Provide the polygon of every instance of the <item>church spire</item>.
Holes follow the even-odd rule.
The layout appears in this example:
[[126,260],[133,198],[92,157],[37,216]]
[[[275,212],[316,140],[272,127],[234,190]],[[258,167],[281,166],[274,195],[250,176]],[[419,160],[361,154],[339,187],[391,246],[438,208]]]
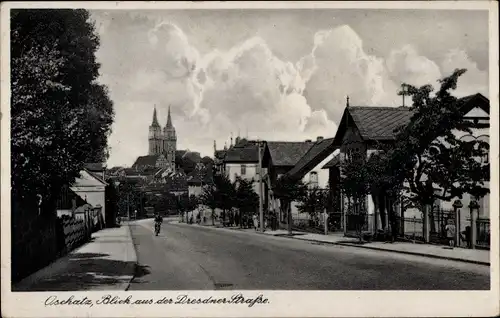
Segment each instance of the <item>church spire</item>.
[[152,124],[153,127],[158,127],[160,126],[157,118],[157,114],[156,105],[154,107],[154,111],[153,115]]
[[172,122],[171,115],[170,106],[169,104],[168,113],[168,114],[166,126],[167,128],[171,128],[173,127]]

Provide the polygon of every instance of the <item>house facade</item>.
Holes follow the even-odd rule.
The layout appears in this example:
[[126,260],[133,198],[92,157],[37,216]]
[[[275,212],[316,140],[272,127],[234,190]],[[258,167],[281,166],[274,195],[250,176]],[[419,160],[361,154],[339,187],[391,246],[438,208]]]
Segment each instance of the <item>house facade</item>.
[[[311,139],[301,142],[267,141],[264,147],[262,165],[266,168],[267,172],[263,177],[264,185],[264,195],[265,199],[264,204],[265,209],[277,212],[280,223],[284,223],[286,220],[286,216],[281,212],[279,200],[274,197],[272,189],[275,182],[283,175],[284,175],[294,168],[300,160],[309,150],[314,144]],[[292,203],[291,211],[294,216],[298,218],[298,211],[295,204]]]
[[81,171],[80,175],[70,187],[70,190],[77,195],[84,201],[89,204],[95,209],[99,209],[101,216],[100,216],[105,225],[106,216],[105,205],[105,188],[107,184],[100,176],[86,169]]
[[[327,190],[328,182],[328,173],[324,170],[320,169],[333,157],[335,151],[334,144],[334,138],[324,138],[320,135],[314,142],[308,141],[312,144],[307,151],[303,154],[293,168],[286,173],[286,176],[295,179],[301,179],[304,183],[308,185],[309,189],[316,188]],[[298,209],[298,202],[292,202],[290,207],[293,219],[306,220],[310,219],[309,213],[300,213]],[[327,203],[327,210],[332,216],[331,204]]]
[[[228,149],[225,154],[223,161],[224,162],[222,170],[232,183],[239,177],[249,180],[254,180],[253,189],[260,196],[261,194],[259,181],[259,147],[258,142],[250,140],[237,138],[236,144]],[[262,168],[262,175],[264,176],[267,172],[267,168]],[[263,157],[263,149],[260,153]],[[265,199],[263,196],[263,202]]]
[[[329,183],[333,198],[335,209],[340,210],[344,231],[349,232],[355,230],[349,221],[352,212],[347,198],[340,191],[338,185],[340,181],[340,163],[356,156],[368,158],[379,150],[381,145],[389,145],[395,141],[395,129],[410,122],[412,114],[411,108],[405,107],[361,107],[348,105],[345,109],[335,137],[334,148],[340,150],[339,154],[323,167],[329,171],[330,178]],[[489,100],[480,94],[468,96],[460,99],[466,117],[473,126],[471,135],[456,131],[457,136],[463,139],[476,139],[489,142]],[[405,232],[405,220],[415,218],[420,220],[422,213],[417,209],[407,209],[402,216],[399,205],[386,202],[384,197],[374,198],[370,195],[367,195],[362,208],[367,213],[367,221],[364,229],[372,232],[382,227],[382,221],[379,215],[388,215],[391,208],[396,209],[395,213],[401,217],[401,231]],[[479,218],[489,219],[489,195],[479,200],[480,207]],[[463,212],[460,224],[460,230],[463,231],[467,225],[470,225],[470,216]],[[449,202],[437,202],[437,206],[443,210],[451,210],[454,199]],[[466,208],[471,200],[470,196],[466,195],[461,201]],[[380,206],[377,212],[373,200],[386,203]],[[487,157],[479,160],[489,160]],[[422,225],[418,229],[421,233]],[[487,187],[489,182],[485,182]]]

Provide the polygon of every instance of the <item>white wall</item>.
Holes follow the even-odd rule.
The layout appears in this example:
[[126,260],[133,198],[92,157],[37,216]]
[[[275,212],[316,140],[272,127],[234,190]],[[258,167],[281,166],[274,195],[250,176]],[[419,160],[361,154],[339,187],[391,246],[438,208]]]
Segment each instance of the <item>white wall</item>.
[[188,188],[188,194],[189,196],[193,195],[198,196],[202,194],[202,189],[201,185],[189,185]]
[[[249,180],[253,178],[255,182],[254,181],[253,187],[254,191],[258,194],[260,193],[259,187],[258,164],[252,163],[244,164],[236,163],[227,163],[226,166],[226,173],[229,179],[233,182],[236,180],[236,176],[239,176]],[[246,167],[245,175],[241,175],[241,165],[245,165]],[[263,176],[267,173],[267,169],[262,167],[262,172]],[[264,185],[263,188],[264,190]]]
[[74,185],[70,188],[84,200],[85,200],[94,207],[101,205],[102,209],[101,211],[103,219],[106,220],[105,215],[105,184],[99,181],[85,171],[82,171],[80,177],[76,179]]
[[326,188],[328,184],[329,178],[329,170],[327,169],[322,169],[323,166],[327,163],[332,160],[334,156],[338,154],[339,152],[340,151],[336,150],[316,166],[312,169],[306,173],[306,175],[302,178],[303,182],[308,183],[310,180],[310,176],[311,172],[316,172],[318,177],[318,184],[319,188]]
[[61,210],[57,210],[57,215],[58,217],[62,217],[64,215],[68,216],[72,216],[72,210],[62,209]]

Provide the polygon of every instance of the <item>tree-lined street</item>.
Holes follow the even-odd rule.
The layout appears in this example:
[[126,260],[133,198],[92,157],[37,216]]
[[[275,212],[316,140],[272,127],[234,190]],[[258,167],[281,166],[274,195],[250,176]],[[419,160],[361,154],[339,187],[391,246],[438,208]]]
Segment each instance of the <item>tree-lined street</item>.
[[130,224],[131,233],[136,250],[140,273],[131,283],[129,290],[135,290],[258,289],[357,290],[399,290],[428,290],[443,289],[458,290],[489,289],[489,267],[485,266],[392,253],[366,250],[353,247],[327,245],[234,230],[225,230],[180,224],[163,224],[162,231],[158,237],[153,236],[153,220],[143,220]]

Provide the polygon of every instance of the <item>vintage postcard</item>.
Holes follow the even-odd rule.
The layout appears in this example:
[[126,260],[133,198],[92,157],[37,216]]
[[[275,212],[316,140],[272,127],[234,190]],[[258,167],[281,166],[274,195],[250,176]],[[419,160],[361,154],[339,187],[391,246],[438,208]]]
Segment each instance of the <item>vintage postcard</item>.
[[1,131],[2,317],[390,317],[499,316],[498,83],[498,3],[493,1],[305,2],[5,2],[1,8]]

